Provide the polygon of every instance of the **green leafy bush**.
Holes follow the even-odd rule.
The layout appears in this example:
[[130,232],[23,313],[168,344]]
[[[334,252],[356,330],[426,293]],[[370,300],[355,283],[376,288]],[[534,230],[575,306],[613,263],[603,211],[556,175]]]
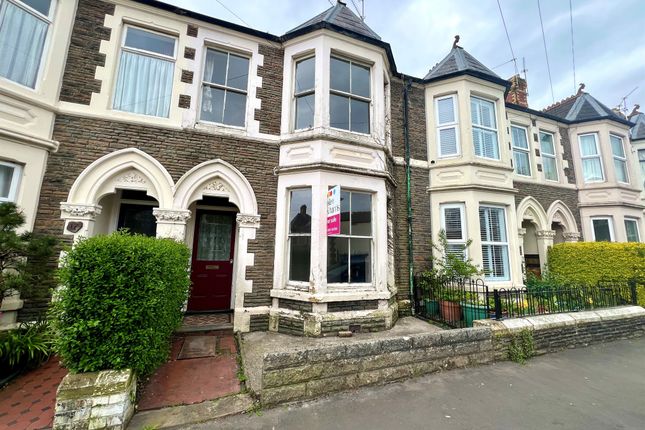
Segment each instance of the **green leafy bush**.
[[563,243],[555,245],[549,250],[548,257],[549,272],[564,284],[571,284],[594,285],[603,280],[618,280],[641,279],[645,278],[645,244],[639,243],[590,242],[581,242],[577,243]]
[[6,376],[18,368],[37,366],[46,360],[50,355],[52,351],[52,337],[46,320],[41,320],[31,323],[23,323],[17,329],[0,332],[0,377]]
[[100,236],[80,241],[65,257],[63,266],[59,272],[62,289],[57,293],[51,309],[52,320],[57,333],[55,348],[66,366],[73,372],[86,372],[113,369],[131,368],[141,375],[149,374],[165,361],[169,352],[171,335],[181,322],[182,315],[181,308],[187,296],[190,283],[188,268],[189,252],[186,246],[169,239],[158,239],[118,232],[108,236]]
[[523,364],[530,358],[535,355],[535,345],[533,335],[531,331],[527,329],[523,329],[518,333],[513,335],[509,344],[508,355],[510,360],[518,363]]

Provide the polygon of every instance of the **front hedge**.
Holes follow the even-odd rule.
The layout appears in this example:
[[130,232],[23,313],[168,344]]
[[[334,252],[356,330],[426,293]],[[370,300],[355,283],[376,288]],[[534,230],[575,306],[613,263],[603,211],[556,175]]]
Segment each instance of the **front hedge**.
[[550,273],[563,283],[594,285],[603,280],[616,280],[645,279],[645,244],[639,243],[590,242],[580,242],[576,243],[563,243],[553,246],[548,253],[548,265]]
[[111,369],[133,368],[140,375],[148,375],[167,359],[171,335],[181,322],[182,314],[181,308],[187,296],[190,283],[188,268],[189,252],[186,246],[169,239],[159,239],[119,232],[111,235],[94,237],[80,241],[67,255],[59,272],[62,287],[52,305],[52,320],[57,333],[55,348],[67,368],[74,372],[87,372]]

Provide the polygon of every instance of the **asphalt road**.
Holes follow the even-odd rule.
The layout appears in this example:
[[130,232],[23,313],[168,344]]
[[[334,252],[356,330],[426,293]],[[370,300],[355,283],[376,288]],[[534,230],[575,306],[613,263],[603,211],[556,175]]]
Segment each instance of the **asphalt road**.
[[645,429],[645,337],[636,340],[616,342],[536,357],[523,366],[509,362],[439,373],[405,382],[347,392],[319,400],[284,406],[254,414],[236,416],[188,427],[192,430],[219,429],[389,429],[588,429]]

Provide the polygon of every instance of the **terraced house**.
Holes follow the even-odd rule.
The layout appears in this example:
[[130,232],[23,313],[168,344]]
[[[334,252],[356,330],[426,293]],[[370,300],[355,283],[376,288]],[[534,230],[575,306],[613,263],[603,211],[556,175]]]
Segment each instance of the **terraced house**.
[[[321,335],[347,329],[376,330],[391,328],[399,314],[410,311],[411,274],[429,266],[432,239],[444,228],[452,250],[460,250],[472,238],[469,256],[485,270],[486,283],[493,288],[521,284],[527,271],[539,272],[545,265],[547,248],[557,242],[585,240],[640,241],[643,228],[642,186],[629,138],[631,123],[583,91],[543,111],[528,108],[526,82],[518,76],[503,80],[456,43],[423,79],[398,72],[391,48],[341,1],[280,37],[150,0],[0,0],[0,45],[13,66],[0,65],[0,132],[3,199],[15,200],[26,212],[32,228],[73,241],[122,229],[184,241],[192,250],[191,274],[193,285],[186,309],[192,312],[233,311],[236,331],[271,330],[294,334]],[[327,195],[330,189],[340,193],[340,231],[327,235]],[[27,297],[20,318],[29,318],[47,303]]]

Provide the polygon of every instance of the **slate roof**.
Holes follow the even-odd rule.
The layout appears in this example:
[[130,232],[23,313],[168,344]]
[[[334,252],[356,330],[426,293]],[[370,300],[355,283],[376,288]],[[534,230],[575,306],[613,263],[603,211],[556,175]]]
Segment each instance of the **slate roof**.
[[424,80],[435,80],[444,77],[449,77],[460,74],[470,74],[484,78],[496,82],[507,82],[484,65],[464,49],[460,47],[454,47],[447,56],[433,67],[424,78]]
[[580,93],[563,100],[548,107],[543,111],[570,122],[581,122],[605,119],[611,119],[629,125],[633,125],[627,119],[619,115],[603,104],[586,92],[580,92]]
[[631,117],[630,120],[631,122],[635,123],[630,132],[631,140],[638,140],[645,139],[645,113],[640,113],[640,112],[636,115]]
[[300,25],[288,31],[285,35],[303,30],[310,27],[315,27],[322,23],[330,24],[372,39],[380,40],[382,38],[371,29],[343,3],[339,1],[336,5],[330,8]]

